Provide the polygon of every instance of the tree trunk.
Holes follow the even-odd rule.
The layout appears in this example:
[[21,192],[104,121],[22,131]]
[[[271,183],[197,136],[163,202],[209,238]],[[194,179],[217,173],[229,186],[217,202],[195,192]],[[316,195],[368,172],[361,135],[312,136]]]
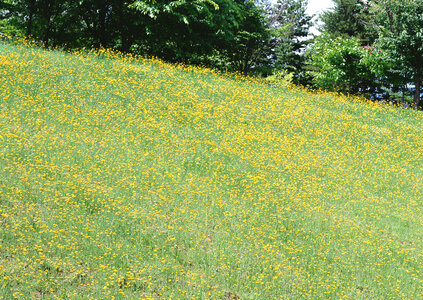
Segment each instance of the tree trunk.
[[51,18],[53,15],[53,10],[55,5],[55,1],[53,0],[47,0],[49,1],[45,1],[43,9],[43,17],[45,21],[45,26],[42,38],[43,45],[47,48],[49,46],[49,42],[51,30],[51,24],[52,26]]
[[28,10],[29,8],[28,17],[27,26],[26,35],[29,36],[32,34],[33,17],[35,5],[34,0],[30,0],[29,3]]
[[414,102],[414,107],[417,108],[419,107],[420,103],[420,94],[422,79],[422,72],[421,68],[419,68],[416,73],[415,81],[415,85]]
[[121,46],[121,51],[125,53],[129,51],[131,45],[130,44],[128,34],[125,12],[124,8],[125,4],[123,1],[119,1],[119,5],[117,6],[119,21],[119,29],[121,40],[122,45]]
[[51,15],[49,15],[47,19],[47,22],[42,39],[42,40],[44,47],[48,48],[49,44],[50,35],[51,27]]
[[106,47],[107,45],[106,31],[106,27],[108,8],[107,4],[105,0],[100,0],[98,4],[98,23],[99,27],[98,28],[98,43],[100,48],[102,47]]
[[252,50],[253,45],[253,41],[249,40],[248,41],[246,44],[246,47],[244,56],[242,64],[242,74],[244,75],[248,75],[250,69],[252,56],[253,48]]
[[405,86],[401,88],[402,94],[402,103],[406,102],[405,101],[405,95],[404,91],[406,88],[406,86]]

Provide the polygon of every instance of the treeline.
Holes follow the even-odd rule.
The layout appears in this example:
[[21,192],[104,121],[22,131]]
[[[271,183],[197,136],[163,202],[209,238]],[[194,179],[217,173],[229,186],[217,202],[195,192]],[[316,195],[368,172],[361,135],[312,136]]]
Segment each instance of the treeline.
[[[272,6],[266,1],[222,0],[163,0],[159,1],[149,0],[25,0],[3,0],[0,9],[0,31],[10,34],[30,36],[48,46],[57,46],[73,48],[97,48],[101,47],[112,48],[125,52],[131,52],[146,56],[158,57],[171,62],[179,62],[202,65],[227,71],[238,72],[251,75],[269,74],[285,58],[274,52],[283,43],[290,47],[292,63],[297,67],[299,62],[295,53],[302,45],[292,40],[290,36],[307,36],[311,18],[305,15],[305,0],[283,1],[278,6]],[[307,28],[300,30],[287,26],[293,16],[295,22],[304,20]]]
[[420,103],[420,90],[423,76],[423,0],[333,0],[336,6],[319,17],[323,23],[320,29],[322,34],[317,37],[311,36],[312,17],[306,14],[308,0],[278,0],[275,5],[269,0],[246,1],[242,0],[21,0],[2,0],[0,4],[0,33],[10,36],[30,36],[47,47],[82,48],[110,48],[149,57],[154,56],[168,61],[201,65],[226,71],[266,77],[276,82],[302,84],[339,92],[364,95],[374,99],[387,98],[399,102],[409,102],[418,107]]

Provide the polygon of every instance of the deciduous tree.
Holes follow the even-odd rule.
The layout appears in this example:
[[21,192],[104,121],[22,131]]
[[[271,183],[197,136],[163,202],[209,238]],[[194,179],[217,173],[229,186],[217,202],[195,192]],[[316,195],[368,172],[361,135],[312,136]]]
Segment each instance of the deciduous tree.
[[400,1],[394,0],[374,0],[371,4],[374,13],[376,17],[375,22],[379,29],[379,44],[383,50],[387,52],[398,61],[402,63],[395,66],[396,70],[400,67],[411,70],[415,88],[414,97],[414,104],[417,108],[420,104],[420,98],[421,88],[423,77],[423,0],[404,0]]

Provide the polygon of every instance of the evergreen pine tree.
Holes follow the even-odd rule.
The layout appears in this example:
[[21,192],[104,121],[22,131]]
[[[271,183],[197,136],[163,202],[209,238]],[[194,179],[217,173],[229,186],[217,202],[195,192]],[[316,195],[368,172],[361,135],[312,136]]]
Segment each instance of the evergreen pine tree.
[[303,54],[306,46],[310,28],[312,25],[312,16],[306,15],[306,9],[308,4],[308,0],[278,0],[278,1],[274,8],[270,23],[274,31],[275,39],[275,65],[276,69],[282,69],[295,74],[294,81],[297,83],[304,83],[304,72],[303,68],[304,62],[304,58]]
[[359,39],[362,45],[371,45],[377,37],[377,32],[374,27],[370,26],[372,17],[369,8],[368,1],[362,0],[333,0],[335,5],[333,9],[327,11],[322,14],[321,19],[324,24],[321,29],[324,32],[335,38],[338,37],[346,37],[344,38],[354,37]]

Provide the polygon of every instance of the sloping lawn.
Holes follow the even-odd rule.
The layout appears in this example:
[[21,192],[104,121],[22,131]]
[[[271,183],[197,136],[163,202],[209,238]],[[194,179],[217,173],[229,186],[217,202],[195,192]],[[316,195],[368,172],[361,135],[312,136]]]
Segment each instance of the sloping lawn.
[[0,299],[89,299],[133,298],[160,299],[296,299],[300,298],[325,299],[415,299],[423,297],[423,116],[421,112],[384,107],[354,99],[320,92],[308,93],[299,88],[287,89],[269,86],[258,81],[220,75],[204,69],[171,66],[159,61],[124,58],[105,52],[95,55],[62,53],[0,43]]

